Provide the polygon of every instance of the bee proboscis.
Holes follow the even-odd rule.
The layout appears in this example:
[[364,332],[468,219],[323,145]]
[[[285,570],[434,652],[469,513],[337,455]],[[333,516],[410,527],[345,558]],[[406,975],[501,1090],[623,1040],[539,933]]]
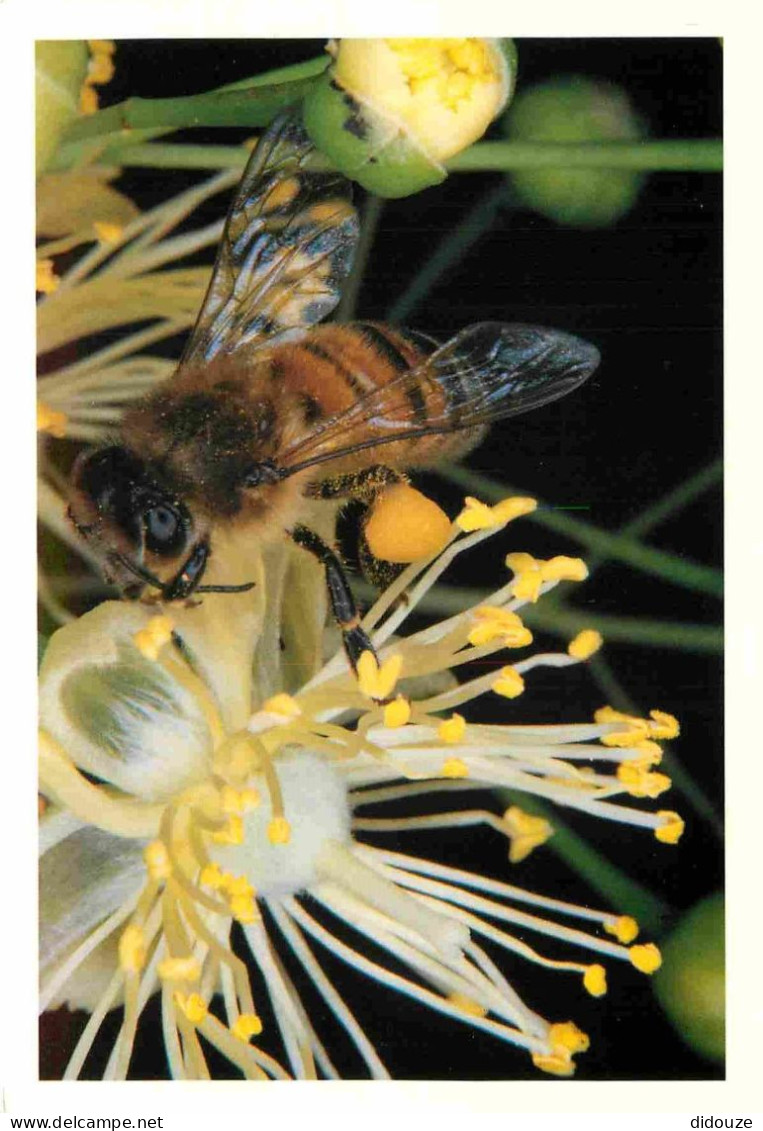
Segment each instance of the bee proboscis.
[[467,327],[441,346],[425,336],[372,322],[318,325],[336,306],[351,266],[359,229],[349,182],[340,175],[311,168],[312,147],[294,116],[279,119],[259,140],[230,208],[208,291],[176,374],[135,405],[123,419],[119,443],[82,454],[75,465],[70,517],[101,559],[105,575],[128,596],[139,596],[148,586],[167,601],[188,599],[194,593],[246,590],[250,585],[203,585],[216,528],[244,524],[266,540],[287,534],[324,564],[332,606],[352,666],[371,645],[362,627],[338,556],[320,537],[302,523],[305,496],[370,498],[383,485],[404,478],[404,469],[431,466],[469,451],[491,422],[552,402],[581,384],[598,365],[598,350],[574,336],[543,327],[489,322]]

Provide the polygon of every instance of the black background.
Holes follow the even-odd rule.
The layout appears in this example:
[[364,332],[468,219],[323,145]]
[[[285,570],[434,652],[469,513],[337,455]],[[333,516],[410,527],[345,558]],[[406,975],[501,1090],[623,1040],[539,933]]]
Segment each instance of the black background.
[[[408,323],[443,339],[473,321],[500,320],[535,322],[574,331],[596,343],[604,358],[596,376],[572,397],[494,429],[469,466],[557,506],[584,507],[575,515],[613,531],[718,455],[721,447],[721,179],[717,174],[661,173],[650,176],[635,208],[612,228],[586,231],[562,228],[528,211],[506,209],[496,223],[438,283]],[[710,137],[721,133],[721,49],[716,40],[541,40],[519,41],[520,87],[560,73],[581,73],[623,84],[655,138]],[[594,1003],[572,978],[498,956],[499,963],[527,1002],[550,1019],[573,1017],[592,1037],[592,1050],[579,1059],[578,1079],[677,1079],[718,1077],[720,1070],[691,1053],[665,1021],[643,975],[610,962],[610,994]],[[539,1078],[526,1056],[468,1027],[440,1018],[347,972],[333,957],[326,962],[393,1075],[404,1078],[498,1079]],[[659,707],[680,716],[684,729],[673,750],[722,813],[720,664],[715,656],[612,643],[604,654],[640,708]],[[115,80],[101,93],[102,106],[135,94],[152,98],[195,93],[319,54],[322,41],[120,41]],[[442,186],[385,206],[359,299],[358,315],[380,319],[433,248],[499,178],[499,174],[451,176]],[[677,913],[722,884],[722,861],[717,840],[681,800],[668,793],[655,807],[680,808],[689,818],[686,834],[677,848],[662,847],[646,832],[563,814],[565,820],[628,873],[658,893]],[[602,568],[575,599],[577,607],[595,612],[713,624],[721,618],[718,601],[612,563]],[[587,671],[535,672],[526,695],[508,708],[519,721],[583,721],[604,700]],[[706,564],[721,565],[721,497],[716,489],[650,534],[651,544]],[[602,906],[602,901],[549,852],[541,849],[522,865],[516,881],[539,892]],[[504,850],[495,833],[439,836],[440,858],[507,878]],[[131,169],[117,183],[143,207],[198,179],[197,173]],[[525,522],[505,534],[499,550],[526,549],[540,556],[576,552],[575,545]],[[133,1061],[139,1075],[163,1074],[152,1039]],[[455,514],[461,492],[429,476],[425,487]],[[205,130],[186,134],[193,141],[239,141],[242,132]],[[407,836],[404,847],[416,855],[433,851],[432,840]],[[475,559],[453,574],[455,583],[476,584]],[[498,578],[500,554],[493,548],[480,568]],[[356,1075],[359,1062],[338,1052],[335,1063],[348,1075]],[[484,706],[483,718],[506,718],[506,704]]]

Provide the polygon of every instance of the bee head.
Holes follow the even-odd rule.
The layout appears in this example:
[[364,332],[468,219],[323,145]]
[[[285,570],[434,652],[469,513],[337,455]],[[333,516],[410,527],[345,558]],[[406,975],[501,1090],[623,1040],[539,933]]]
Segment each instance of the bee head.
[[81,455],[75,463],[72,476],[74,490],[69,509],[69,516],[75,527],[99,556],[107,580],[122,589],[125,596],[138,596],[144,587],[124,563],[125,559],[145,569],[147,558],[153,566],[169,565],[184,555],[191,541],[193,523],[187,508],[166,488],[157,483],[141,460],[124,447],[112,446]]

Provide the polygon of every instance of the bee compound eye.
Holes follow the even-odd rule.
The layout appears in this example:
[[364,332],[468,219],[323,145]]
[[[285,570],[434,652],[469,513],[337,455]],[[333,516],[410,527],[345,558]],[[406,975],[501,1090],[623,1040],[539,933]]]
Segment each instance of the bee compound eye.
[[145,543],[148,550],[160,554],[174,553],[181,549],[185,541],[185,526],[181,516],[176,509],[165,503],[160,503],[151,507],[144,512]]

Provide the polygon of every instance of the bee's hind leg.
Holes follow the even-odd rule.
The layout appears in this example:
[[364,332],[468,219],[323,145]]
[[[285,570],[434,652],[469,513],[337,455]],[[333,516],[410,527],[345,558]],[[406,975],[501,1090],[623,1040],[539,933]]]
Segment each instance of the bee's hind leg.
[[312,554],[324,567],[333,614],[342,634],[343,645],[353,671],[357,673],[357,664],[363,652],[368,650],[376,659],[376,652],[368,636],[360,623],[360,615],[339,557],[317,534],[300,523],[291,530],[290,536],[295,543]]

